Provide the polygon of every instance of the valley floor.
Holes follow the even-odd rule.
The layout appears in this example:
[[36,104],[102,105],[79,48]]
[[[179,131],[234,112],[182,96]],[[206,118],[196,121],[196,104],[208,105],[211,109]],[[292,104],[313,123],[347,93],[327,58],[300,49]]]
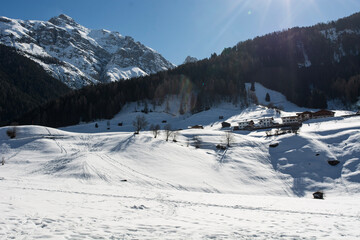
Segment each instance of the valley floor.
[[360,238],[360,232],[358,227],[360,223],[360,203],[356,197],[336,197],[323,200],[317,200],[306,198],[206,193],[200,193],[185,191],[158,190],[133,187],[130,183],[125,182],[116,186],[81,184],[75,182],[62,183],[58,181],[42,181],[30,178],[16,179],[9,179],[0,180],[0,239],[156,239],[356,239]]

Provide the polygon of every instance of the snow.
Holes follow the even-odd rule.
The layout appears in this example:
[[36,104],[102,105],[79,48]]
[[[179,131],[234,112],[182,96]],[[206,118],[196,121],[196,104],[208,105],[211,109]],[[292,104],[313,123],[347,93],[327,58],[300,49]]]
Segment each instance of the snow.
[[[258,100],[259,104],[267,106],[270,103],[274,104],[276,106],[284,109],[286,114],[286,112],[293,114],[291,113],[293,112],[300,112],[305,111],[305,108],[301,108],[294,104],[288,101],[284,95],[276,91],[265,88],[262,84],[255,82],[255,93]],[[266,93],[269,93],[270,97],[270,102],[265,101]],[[249,92],[251,85],[250,83],[246,83],[246,88]]]
[[[234,140],[226,151],[214,148],[218,144],[225,144],[221,121],[227,121],[234,126],[243,119],[257,119],[265,117],[280,117],[273,109],[254,105],[244,109],[226,102],[198,114],[179,115],[179,98],[169,97],[168,102],[154,108],[149,102],[148,107],[154,111],[144,114],[149,124],[160,124],[162,129],[168,123],[178,131],[177,142],[167,141],[163,132],[155,139],[150,131],[141,131],[139,135],[133,135],[132,122],[145,104],[130,103],[126,105],[120,113],[110,120],[109,131],[106,119],[97,121],[99,128],[94,128],[95,122],[81,124],[60,129],[38,126],[19,126],[17,137],[10,140],[6,135],[7,127],[0,128],[0,159],[4,155],[6,165],[0,165],[0,238],[29,239],[38,238],[59,239],[279,239],[356,239],[360,237],[359,225],[360,221],[360,187],[360,116],[342,117],[343,111],[337,111],[335,118],[312,120],[304,123],[299,133],[266,137],[265,130],[233,132]],[[302,109],[286,101],[283,95],[255,84],[256,93],[260,101],[268,91],[274,103],[283,105],[285,110],[281,115],[291,114]],[[311,193],[319,190],[325,191],[325,200],[314,200]],[[201,148],[196,149],[192,144],[193,135],[202,138]],[[336,159],[341,162],[336,166],[330,166],[326,161],[330,159]],[[205,129],[188,129],[195,124],[203,125]],[[268,148],[272,142],[279,142],[279,147]],[[224,116],[224,120],[219,120],[220,115]]]
[[298,43],[297,47],[298,45],[298,47],[302,52],[304,59],[304,63],[298,63],[299,68],[305,67],[309,67],[311,66],[311,62],[306,53],[304,46],[305,45],[301,42],[302,43]]
[[[360,30],[358,29],[346,29],[339,31],[335,28],[331,28],[329,29],[320,31],[321,34],[326,38],[330,40],[333,44],[337,43],[338,45],[338,50],[337,48],[335,52],[334,50],[334,61],[336,62],[340,62],[340,59],[345,56],[349,54],[352,55],[354,55],[351,49],[350,52],[346,53],[344,50],[342,41],[343,35],[349,34],[360,35]],[[357,51],[355,54],[356,55],[357,55]]]
[[120,79],[129,79],[135,77],[137,77],[149,75],[141,69],[137,67],[133,66],[134,67],[120,68],[118,66],[107,66],[107,70],[106,74],[110,80],[112,82],[117,81]]

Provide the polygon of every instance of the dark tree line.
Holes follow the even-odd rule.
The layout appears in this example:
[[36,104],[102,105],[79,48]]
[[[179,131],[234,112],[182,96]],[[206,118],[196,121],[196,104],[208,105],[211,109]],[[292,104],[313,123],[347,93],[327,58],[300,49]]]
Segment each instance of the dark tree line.
[[45,103],[47,101],[58,97],[70,91],[69,88],[58,80],[53,78],[46,73],[44,69],[36,63],[16,52],[15,49],[0,44],[0,124],[8,124],[10,120],[14,119],[21,116],[26,112]]
[[240,83],[228,81],[232,87],[226,87],[226,80],[213,78],[209,75],[208,79],[203,77],[199,79],[190,76],[197,74],[196,67],[192,66],[188,75],[178,73],[178,70],[163,72],[149,76],[136,78],[129,80],[122,80],[112,83],[88,86],[70,93],[64,96],[50,102],[29,112],[17,120],[20,124],[33,124],[57,127],[66,126],[76,124],[82,121],[86,122],[98,119],[109,119],[119,112],[126,103],[138,101],[148,101],[156,106],[164,103],[167,95],[179,95],[184,102],[184,106],[190,106],[190,109],[181,109],[184,111],[198,112],[203,110],[222,100],[233,101],[232,97],[244,95],[244,86],[235,86]]

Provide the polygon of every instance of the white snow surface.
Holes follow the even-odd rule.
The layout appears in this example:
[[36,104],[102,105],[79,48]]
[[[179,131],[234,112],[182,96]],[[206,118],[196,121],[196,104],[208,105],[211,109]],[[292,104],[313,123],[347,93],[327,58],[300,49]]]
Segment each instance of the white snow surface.
[[[0,158],[5,157],[5,164],[0,166],[0,239],[168,239],[360,239],[360,203],[358,199],[360,195],[360,116],[346,117],[339,116],[350,112],[336,111],[335,118],[312,120],[303,124],[299,133],[267,137],[264,130],[252,131],[237,131],[233,133],[234,140],[226,151],[216,149],[216,144],[224,144],[224,134],[227,129],[221,129],[221,122],[226,121],[234,125],[245,119],[257,119],[271,116],[275,118],[303,110],[285,100],[282,95],[256,84],[256,94],[264,98],[267,91],[276,103],[281,103],[286,111],[280,113],[262,106],[252,106],[245,109],[226,103],[194,115],[178,115],[178,99],[170,97],[168,113],[163,112],[166,104],[157,107],[147,114],[139,112],[145,105],[133,103],[126,105],[121,112],[110,121],[104,120],[97,121],[99,127],[95,128],[95,123],[85,123],[60,129],[38,126],[19,126],[16,138],[10,140],[6,135],[7,127],[0,128]],[[156,139],[148,129],[134,136],[132,122],[137,115],[144,115],[150,124],[158,124],[162,127],[168,123],[178,132],[176,142],[166,141],[163,131]],[[318,190],[325,191],[325,200],[314,200],[311,193]],[[199,136],[203,142],[198,149],[193,146],[193,136]],[[336,166],[331,166],[326,162],[330,159],[336,159],[341,162]],[[205,129],[191,129],[187,127],[198,124],[203,125]],[[279,147],[269,149],[269,144],[279,142]]]

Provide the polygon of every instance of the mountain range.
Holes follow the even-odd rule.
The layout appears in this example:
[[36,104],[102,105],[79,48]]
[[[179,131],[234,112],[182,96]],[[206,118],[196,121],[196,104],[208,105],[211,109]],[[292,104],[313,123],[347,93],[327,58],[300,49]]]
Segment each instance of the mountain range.
[[28,57],[42,66],[53,77],[60,80],[71,88],[76,89],[92,84],[113,82],[122,79],[128,79],[133,77],[144,76],[158,72],[174,68],[175,66],[154,50],[136,41],[131,37],[127,36],[123,36],[119,33],[106,30],[91,30],[77,23],[69,16],[62,14],[47,21],[23,20],[12,19],[5,17],[0,17],[0,43],[15,48],[22,54]]

